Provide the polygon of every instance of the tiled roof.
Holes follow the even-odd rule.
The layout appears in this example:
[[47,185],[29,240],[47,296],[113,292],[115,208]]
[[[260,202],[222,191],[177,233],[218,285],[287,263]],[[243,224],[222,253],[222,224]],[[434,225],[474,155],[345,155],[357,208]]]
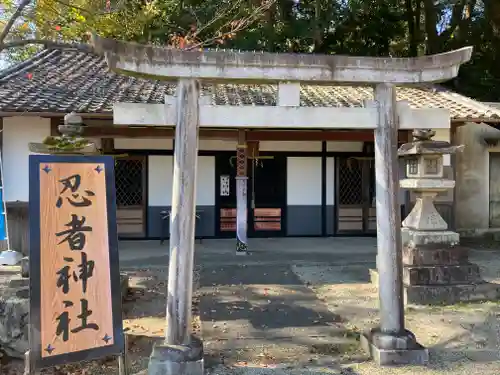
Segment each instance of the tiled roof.
[[[86,52],[64,49],[53,49],[43,51],[25,62],[0,73],[0,112],[51,112],[66,113],[72,111],[83,113],[111,113],[114,102],[163,103],[165,94],[172,94],[175,87],[172,83],[123,76],[109,71],[103,58]],[[467,120],[500,121],[500,110],[468,98],[438,86],[402,87],[398,89],[398,100],[407,100],[413,108],[446,108],[450,110],[453,119]],[[368,87],[350,86],[301,86],[301,106],[361,107],[364,100],[373,98],[372,89]],[[273,85],[236,85],[232,84],[203,88],[206,94],[210,94],[215,105],[276,105],[277,87]]]

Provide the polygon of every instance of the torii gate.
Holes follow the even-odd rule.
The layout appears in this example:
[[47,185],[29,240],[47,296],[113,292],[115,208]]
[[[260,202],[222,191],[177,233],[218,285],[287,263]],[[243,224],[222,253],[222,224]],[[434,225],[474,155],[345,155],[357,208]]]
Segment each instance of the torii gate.
[[[110,69],[120,73],[154,79],[178,80],[176,99],[166,98],[165,105],[154,105],[141,113],[127,111],[127,107],[134,109],[132,104],[116,105],[114,113],[115,124],[175,125],[175,140],[167,314],[167,329],[165,343],[153,349],[149,366],[149,375],[168,375],[203,374],[202,344],[193,341],[190,335],[194,238],[198,127],[253,128],[375,129],[375,151],[377,235],[377,263],[379,274],[380,326],[364,335],[371,354],[379,364],[420,363],[428,361],[428,351],[418,344],[413,334],[404,328],[404,312],[402,288],[401,221],[397,198],[399,189],[397,145],[397,129],[432,128],[450,128],[449,111],[441,109],[411,110],[408,105],[396,103],[396,85],[446,81],[457,76],[460,65],[471,59],[472,47],[437,55],[412,58],[385,58],[219,51],[187,51],[129,43],[94,37],[93,41],[96,51],[105,56]],[[279,107],[238,107],[239,114],[228,116],[235,108],[227,106],[211,106],[200,99],[200,82],[279,83]],[[311,108],[299,107],[300,83],[323,85],[342,84],[374,84],[374,101],[361,108]],[[241,193],[237,196],[237,206],[246,210],[246,200]]]

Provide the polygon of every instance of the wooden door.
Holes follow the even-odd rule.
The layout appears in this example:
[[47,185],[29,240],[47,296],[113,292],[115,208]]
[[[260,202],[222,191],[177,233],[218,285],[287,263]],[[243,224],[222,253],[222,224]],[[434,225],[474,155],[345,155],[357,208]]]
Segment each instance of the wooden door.
[[117,209],[117,229],[119,237],[125,238],[134,237],[138,238],[145,237],[146,231],[145,232],[146,198],[146,156],[129,156],[122,158],[117,158],[115,164],[115,176]]
[[337,233],[342,234],[374,234],[376,230],[375,189],[375,182],[374,161],[372,157],[339,157],[338,159],[336,191],[337,195],[336,203],[337,215]]

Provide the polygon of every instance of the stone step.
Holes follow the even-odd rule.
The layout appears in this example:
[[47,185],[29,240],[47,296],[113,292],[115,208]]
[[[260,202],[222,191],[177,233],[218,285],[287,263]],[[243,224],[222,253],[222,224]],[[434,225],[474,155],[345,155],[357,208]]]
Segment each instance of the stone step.
[[[485,281],[472,284],[442,285],[404,285],[404,296],[405,304],[428,305],[433,305],[454,304],[460,302],[487,301],[496,300],[500,299],[500,284],[484,282]],[[375,269],[370,269],[370,274],[371,282],[378,287],[378,271]]]
[[424,305],[453,304],[460,302],[469,302],[478,301],[497,300],[500,296],[500,284],[482,282],[482,283],[462,285],[432,285],[404,286],[404,295],[405,303],[410,304]]
[[475,284],[481,282],[480,271],[479,266],[475,264],[470,263],[465,265],[448,265],[426,266],[404,266],[403,271],[403,283],[406,285],[444,285]]
[[468,248],[459,246],[447,247],[441,244],[427,244],[429,245],[407,246],[403,247],[403,251],[402,253],[404,265],[415,266],[453,265],[458,265],[469,264],[468,259]]

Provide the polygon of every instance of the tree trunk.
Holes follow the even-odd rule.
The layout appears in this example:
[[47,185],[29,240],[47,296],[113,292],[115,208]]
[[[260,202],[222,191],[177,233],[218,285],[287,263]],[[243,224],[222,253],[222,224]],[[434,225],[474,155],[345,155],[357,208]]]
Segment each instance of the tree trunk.
[[407,21],[409,41],[409,57],[414,57],[418,56],[418,50],[420,38],[419,36],[420,16],[420,0],[416,0],[417,5],[417,9],[414,9],[414,0],[405,0]]
[[314,33],[313,37],[314,43],[314,51],[317,52],[319,51],[322,45],[323,41],[323,39],[321,27],[321,4],[320,0],[316,0],[315,3],[315,7],[314,28]]
[[437,29],[437,11],[434,4],[434,0],[423,0],[424,7],[425,21],[425,30],[427,35],[426,42],[426,54],[433,54],[437,53],[440,49],[440,40]]

